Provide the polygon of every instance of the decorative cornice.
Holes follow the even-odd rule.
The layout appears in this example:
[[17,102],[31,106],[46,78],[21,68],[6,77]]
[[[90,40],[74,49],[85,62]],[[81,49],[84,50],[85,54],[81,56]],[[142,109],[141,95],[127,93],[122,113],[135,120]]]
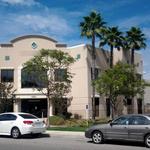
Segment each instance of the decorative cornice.
[[14,43],[21,40],[29,38],[40,38],[45,39],[51,41],[55,43],[57,43],[57,41],[51,38],[41,35],[26,35],[24,36],[18,37],[10,41],[12,43]]

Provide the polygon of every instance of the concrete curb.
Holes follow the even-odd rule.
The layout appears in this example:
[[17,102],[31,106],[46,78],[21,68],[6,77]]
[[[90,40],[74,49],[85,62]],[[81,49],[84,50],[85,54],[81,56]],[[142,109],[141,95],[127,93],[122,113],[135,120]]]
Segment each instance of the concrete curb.
[[58,135],[71,136],[80,136],[84,137],[84,132],[78,132],[64,131],[51,131],[47,130],[45,133],[50,135],[51,136],[55,135],[53,136]]

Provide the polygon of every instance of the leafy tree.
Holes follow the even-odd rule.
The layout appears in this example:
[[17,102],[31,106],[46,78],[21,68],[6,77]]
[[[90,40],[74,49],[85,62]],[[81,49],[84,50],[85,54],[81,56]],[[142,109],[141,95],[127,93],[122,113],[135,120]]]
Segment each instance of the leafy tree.
[[12,111],[13,100],[14,96],[13,96],[15,91],[13,87],[13,84],[9,83],[1,83],[0,81],[0,112],[3,112]]
[[[138,94],[142,96],[144,92],[144,88],[145,84],[144,80],[139,79],[133,72],[133,66],[119,62],[114,66],[114,67],[109,69],[101,74],[98,78],[94,83],[95,86],[97,91],[101,94],[103,94],[107,96],[109,96],[112,108],[112,112],[111,113],[113,119],[114,115],[114,112],[117,113],[116,110],[117,110],[116,106],[117,98],[118,96],[122,95],[125,97],[129,97],[133,95],[133,92],[136,96]],[[110,90],[110,85],[112,88],[111,93]],[[137,80],[133,80],[133,78],[135,79]]]
[[131,50],[131,64],[134,65],[134,56],[135,50],[141,50],[142,48],[146,48],[146,45],[145,40],[146,42],[145,36],[142,32],[140,28],[135,27],[131,27],[129,31],[126,32],[127,36],[126,34],[126,39],[125,48],[129,50]]
[[[24,68],[26,69],[26,72],[31,74],[34,72],[35,75],[36,73],[36,80],[37,80],[41,83],[40,86],[35,87],[38,91],[42,92],[47,98],[47,117],[49,117],[50,111],[50,106],[55,102],[53,102],[56,98],[60,100],[64,97],[70,92],[71,86],[71,80],[73,76],[69,71],[69,66],[74,62],[74,58],[69,55],[69,54],[59,50],[55,50],[43,49],[39,52],[39,54],[35,56],[24,64]],[[49,119],[47,119],[47,123],[49,127]]]
[[[104,27],[105,23],[106,24],[103,20],[101,16],[102,15],[94,11],[92,11],[89,16],[87,16],[83,17],[84,21],[82,22],[80,22],[81,33],[81,37],[82,36],[88,37],[87,38],[92,40],[92,80],[95,80],[95,67],[96,55],[96,51],[95,44],[96,38],[98,35],[99,33],[99,37],[101,35],[101,31]],[[94,120],[95,118],[95,87],[93,86],[92,92],[93,98],[92,96],[93,102],[93,108],[92,106],[93,111],[93,115],[92,116]]]

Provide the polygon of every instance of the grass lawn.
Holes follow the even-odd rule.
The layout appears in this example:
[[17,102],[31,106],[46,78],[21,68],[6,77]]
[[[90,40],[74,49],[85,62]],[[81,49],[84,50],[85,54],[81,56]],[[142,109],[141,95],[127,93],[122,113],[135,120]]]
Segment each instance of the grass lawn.
[[84,132],[86,129],[86,127],[51,127],[46,130],[49,130],[62,131],[69,131],[80,132]]

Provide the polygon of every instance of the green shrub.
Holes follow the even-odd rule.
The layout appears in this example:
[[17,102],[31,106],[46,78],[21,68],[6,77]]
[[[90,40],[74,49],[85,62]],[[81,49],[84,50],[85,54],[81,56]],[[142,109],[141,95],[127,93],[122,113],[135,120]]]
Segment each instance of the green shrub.
[[94,124],[103,124],[108,123],[108,120],[110,119],[106,118],[99,118],[101,119],[96,119]]
[[57,116],[51,116],[49,117],[50,125],[64,125],[65,121],[63,117]]
[[87,120],[79,119],[70,119],[65,121],[65,125],[68,127],[87,127],[88,125],[88,121]]

